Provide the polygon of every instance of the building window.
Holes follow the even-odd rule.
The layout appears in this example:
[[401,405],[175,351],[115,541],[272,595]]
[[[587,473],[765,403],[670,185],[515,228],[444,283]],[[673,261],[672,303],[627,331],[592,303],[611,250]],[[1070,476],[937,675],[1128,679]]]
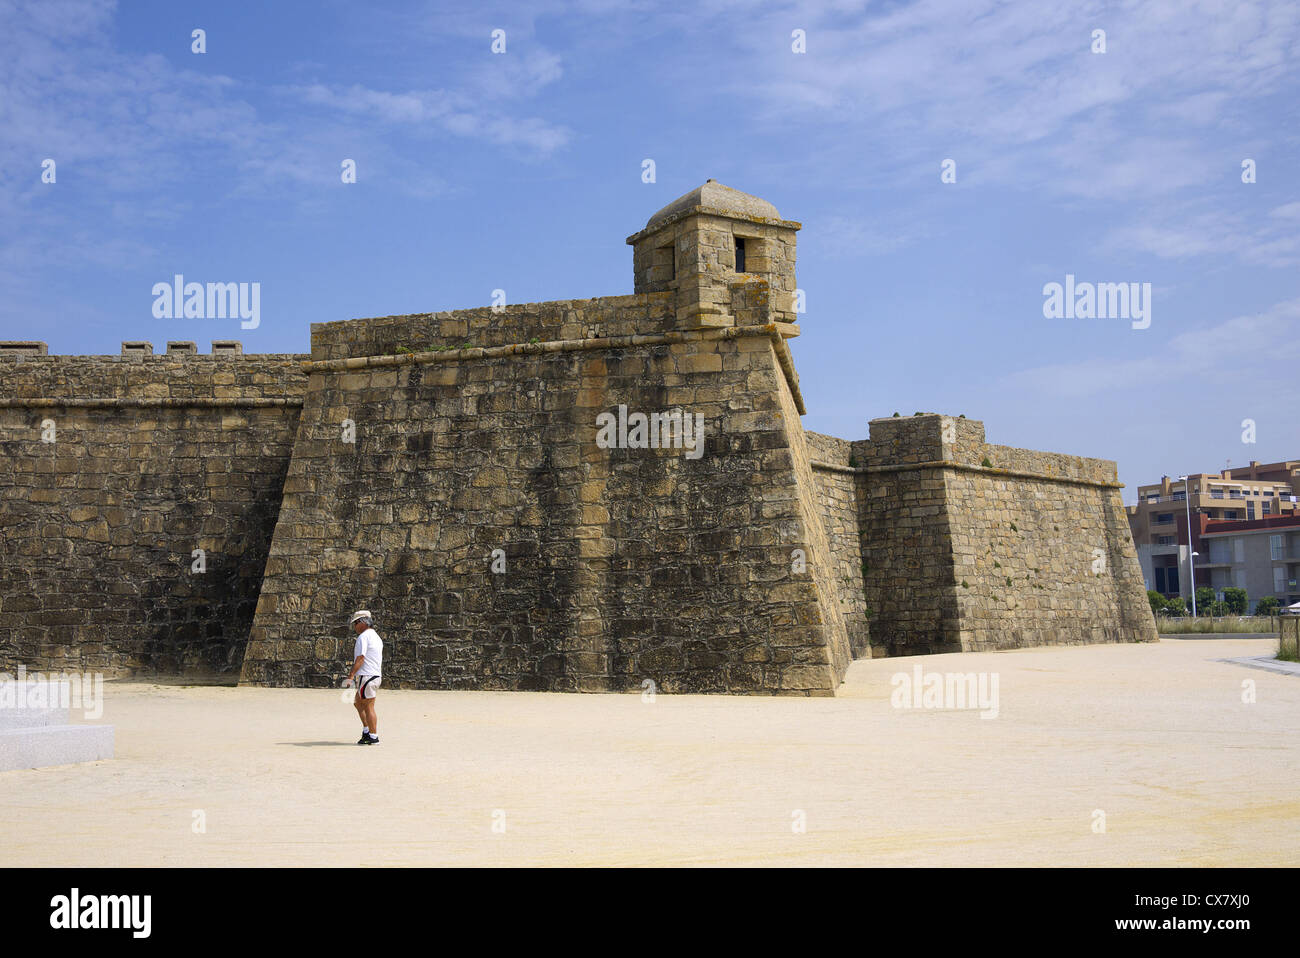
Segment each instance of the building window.
[[1210,493],[1210,497],[1214,499],[1224,499],[1224,490],[1220,488],[1212,488]]
[[742,273],[746,272],[746,256],[745,239],[740,237],[735,237],[735,255],[736,273]]
[[672,282],[675,278],[675,246],[670,244],[652,250],[652,281],[657,283]]
[[1271,502],[1267,500],[1263,501],[1262,515],[1270,515],[1271,511]]
[[1178,491],[1173,493],[1172,498],[1175,501],[1184,501],[1186,497],[1186,493],[1182,491]]
[[1236,520],[1239,516],[1239,510],[1225,510],[1223,512],[1223,518],[1229,520]]
[[1175,544],[1174,537],[1172,536],[1160,536],[1157,540],[1157,545],[1171,545]]
[[1272,560],[1280,560],[1284,558],[1284,544],[1282,535],[1270,535],[1270,551]]
[[1274,578],[1274,592],[1279,594],[1285,593],[1287,585],[1286,572],[1285,567],[1279,566],[1274,568],[1273,572]]
[[1252,501],[1246,503],[1247,520],[1252,520],[1256,518],[1255,511],[1255,503]]
[[1158,524],[1173,523],[1173,513],[1160,513],[1155,516],[1155,523]]

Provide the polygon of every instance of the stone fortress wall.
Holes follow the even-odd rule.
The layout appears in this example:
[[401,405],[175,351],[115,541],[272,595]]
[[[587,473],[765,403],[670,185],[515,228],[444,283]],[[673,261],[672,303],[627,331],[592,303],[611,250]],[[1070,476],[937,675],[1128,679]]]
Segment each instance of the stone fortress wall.
[[1112,641],[1153,641],[1157,637],[1127,524],[1114,462],[986,444],[983,422],[932,414],[871,420],[869,439],[850,442],[808,433],[820,454],[815,466],[827,523],[839,531],[835,558],[843,581],[858,572],[863,588],[846,588],[842,601],[867,610],[865,629],[873,655],[919,654]]
[[[853,657],[1018,647],[1049,643],[1156,639],[1112,463],[986,444],[981,422],[935,415],[872,420],[868,439],[848,441],[802,430],[803,400],[787,341],[796,337],[795,231],[769,203],[710,182],[661,210],[632,238],[636,290],[633,295],[313,324],[311,356],[190,355],[102,357],[42,357],[16,343],[0,389],[0,447],[13,467],[0,482],[0,667],[226,672],[251,685],[335,685],[351,654],[348,613],[367,606],[385,638],[385,684],[396,687],[618,691],[653,681],[658,690],[833,695]],[[703,423],[702,451],[677,431],[661,443],[639,443],[635,415],[682,414]],[[623,443],[601,443],[601,414],[623,421]],[[206,550],[207,572],[189,572],[194,548]],[[57,442],[41,443],[41,422],[56,422]]]
[[[612,690],[636,688],[648,677],[663,691],[757,691],[829,694],[840,681],[851,657],[828,569],[794,397],[778,357],[794,329],[759,318],[738,328],[678,329],[671,295],[651,294],[316,326],[306,402],[242,675],[245,683],[328,685],[350,652],[351,637],[339,625],[355,607],[368,607],[396,641],[385,649],[385,681],[441,688]],[[696,459],[683,448],[600,448],[597,416],[630,413],[681,410],[703,418],[705,447]],[[806,572],[791,572],[796,548],[807,555]],[[767,312],[762,295],[749,297],[754,314]]]
[[[241,355],[235,343],[219,344],[212,355],[193,352],[193,344],[175,344],[167,355],[153,355],[147,344],[124,344],[123,356],[48,356],[42,344],[7,344],[0,352],[0,630],[0,670],[12,674],[16,668],[209,674],[239,669],[277,513],[306,382],[298,355]],[[195,549],[204,549],[204,572],[195,574]]]

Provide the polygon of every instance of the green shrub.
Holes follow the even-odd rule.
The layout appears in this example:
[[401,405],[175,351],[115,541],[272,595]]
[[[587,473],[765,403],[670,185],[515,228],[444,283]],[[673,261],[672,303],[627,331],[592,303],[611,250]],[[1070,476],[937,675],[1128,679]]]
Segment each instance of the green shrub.
[[1228,614],[1244,615],[1248,606],[1248,594],[1243,588],[1224,588],[1224,602],[1228,609]]
[[1275,596],[1267,596],[1257,601],[1254,615],[1260,616],[1270,616],[1278,614],[1280,607],[1280,602]]
[[1210,607],[1216,602],[1216,597],[1214,589],[1210,587],[1198,587],[1195,591],[1196,604],[1199,613],[1204,614],[1210,614]]

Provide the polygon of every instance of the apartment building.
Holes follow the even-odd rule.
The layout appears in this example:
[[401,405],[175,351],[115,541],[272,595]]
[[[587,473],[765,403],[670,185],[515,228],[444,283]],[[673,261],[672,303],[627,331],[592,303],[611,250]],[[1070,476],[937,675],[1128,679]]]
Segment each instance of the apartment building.
[[1300,577],[1300,515],[1248,521],[1205,521],[1198,530],[1195,520],[1193,526],[1204,546],[1196,558],[1198,585],[1210,585],[1220,597],[1224,588],[1233,587],[1245,589],[1250,599],[1249,611],[1253,611],[1256,601],[1267,596],[1275,596],[1283,606],[1300,601],[1300,589],[1296,586]]
[[[1277,520],[1300,520],[1300,506],[1296,494],[1300,487],[1300,460],[1263,464],[1253,461],[1248,466],[1189,476],[1186,482],[1166,476],[1157,484],[1138,486],[1137,504],[1125,507],[1147,587],[1168,597],[1181,596],[1189,602],[1195,586],[1232,587],[1243,575],[1259,592],[1245,585],[1252,602],[1266,595],[1276,595],[1280,599],[1294,590],[1275,591],[1271,565],[1266,577],[1256,553],[1264,547],[1254,544],[1245,549],[1266,526],[1250,525]],[[1232,532],[1224,523],[1242,523],[1243,561],[1218,568],[1217,579],[1208,566],[1208,528],[1215,527],[1213,538],[1221,539]],[[1196,552],[1196,582],[1188,582],[1189,551]],[[1294,577],[1283,574],[1282,583],[1290,583]],[[1285,538],[1289,532],[1272,532]],[[1246,552],[1252,557],[1247,569]],[[1221,558],[1224,546],[1217,546]]]

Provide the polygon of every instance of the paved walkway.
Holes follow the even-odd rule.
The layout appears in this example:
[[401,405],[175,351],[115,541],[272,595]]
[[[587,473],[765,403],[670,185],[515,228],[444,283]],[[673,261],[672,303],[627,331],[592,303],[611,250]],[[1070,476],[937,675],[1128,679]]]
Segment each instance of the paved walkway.
[[1250,668],[1262,669],[1282,674],[1300,675],[1300,663],[1279,660],[1271,655],[1228,658],[1220,661],[1241,665]]
[[[1223,659],[1259,657],[1258,641],[1232,640],[1044,649],[856,661],[839,697],[818,699],[700,696],[584,695],[383,690],[379,702],[382,745],[359,748],[356,712],[334,691],[109,683],[103,721],[116,727],[116,759],[84,765],[0,773],[0,842],[6,862],[74,866],[721,864],[852,865],[1296,865],[1300,850],[1300,684],[1291,676],[1224,664]],[[998,682],[997,718],[969,710],[893,707],[890,696],[919,666],[923,673],[979,673]]]

